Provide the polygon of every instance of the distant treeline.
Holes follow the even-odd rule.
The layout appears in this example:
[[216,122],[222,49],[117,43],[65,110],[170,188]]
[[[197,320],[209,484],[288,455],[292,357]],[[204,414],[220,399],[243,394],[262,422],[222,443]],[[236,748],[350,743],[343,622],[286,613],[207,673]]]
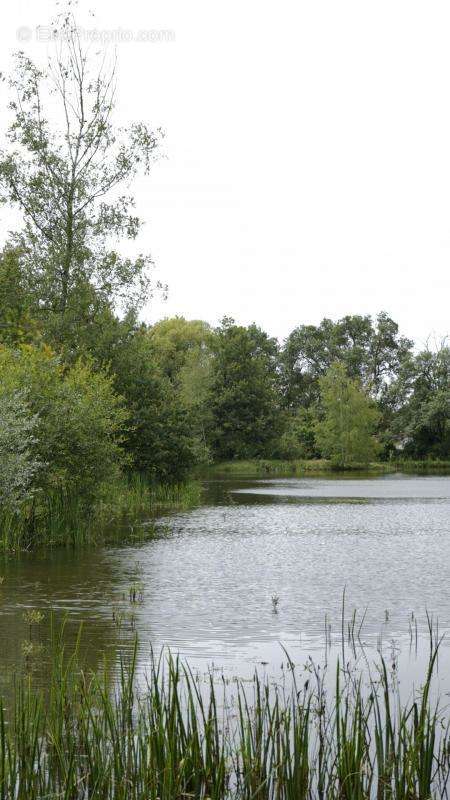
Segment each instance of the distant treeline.
[[21,52],[9,82],[11,123],[5,134],[7,146],[0,154],[0,203],[19,212],[19,228],[8,235],[0,255],[0,508],[26,515],[31,527],[44,517],[48,497],[75,495],[86,507],[95,505],[105,485],[128,473],[139,472],[152,482],[180,483],[194,465],[225,459],[326,457],[339,466],[395,457],[448,459],[449,455],[449,348],[444,345],[415,354],[412,342],[400,335],[397,324],[383,312],[374,320],[367,316],[348,316],[336,322],[325,318],[319,326],[300,324],[281,345],[255,325],[244,327],[227,318],[215,329],[203,322],[174,318],[149,326],[139,323],[139,312],[158,286],[151,283],[152,263],[149,255],[122,256],[120,243],[137,238],[141,225],[129,187],[138,172],[148,173],[159,152],[162,134],[139,122],[119,129],[113,123],[115,94],[114,67],[109,72],[102,57],[91,63],[81,45],[73,18],[63,14],[57,21],[60,43],[48,68],[38,68]]

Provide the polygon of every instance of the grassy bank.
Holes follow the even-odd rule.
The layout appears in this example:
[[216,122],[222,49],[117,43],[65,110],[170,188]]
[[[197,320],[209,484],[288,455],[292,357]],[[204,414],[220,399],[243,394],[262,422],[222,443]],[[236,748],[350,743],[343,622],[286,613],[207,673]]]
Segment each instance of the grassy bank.
[[361,680],[353,679],[338,664],[333,692],[326,692],[320,670],[311,674],[311,680],[296,686],[293,664],[290,688],[274,686],[256,674],[251,683],[225,683],[212,672],[207,679],[196,677],[176,660],[161,660],[150,669],[145,688],[139,691],[136,679],[136,654],[128,665],[122,664],[119,683],[113,690],[107,668],[98,674],[85,674],[78,664],[76,654],[68,660],[60,642],[53,645],[52,676],[46,690],[34,689],[31,677],[16,683],[6,713],[0,703],[0,797],[21,800],[184,800],[370,800],[430,800],[444,797],[449,775],[449,741],[447,721],[430,699],[430,688],[436,664],[436,647],[432,651],[422,691],[404,705],[399,702],[387,665],[380,656],[377,678],[364,693]]
[[120,478],[103,486],[95,503],[89,506],[78,496],[56,491],[37,498],[36,504],[25,506],[20,514],[3,510],[0,514],[0,552],[16,552],[43,546],[83,545],[103,542],[112,539],[142,536],[150,529],[132,523],[170,510],[191,507],[199,502],[201,489],[198,482],[192,481],[182,484],[151,484],[139,475]]
[[218,474],[242,476],[267,475],[273,474],[286,475],[290,474],[299,475],[306,473],[347,472],[360,471],[376,474],[400,471],[411,472],[450,472],[450,461],[436,460],[425,460],[421,461],[403,460],[384,462],[378,462],[367,464],[354,464],[344,469],[335,467],[329,460],[323,459],[300,460],[257,459],[219,462],[208,467],[207,472],[211,474]]

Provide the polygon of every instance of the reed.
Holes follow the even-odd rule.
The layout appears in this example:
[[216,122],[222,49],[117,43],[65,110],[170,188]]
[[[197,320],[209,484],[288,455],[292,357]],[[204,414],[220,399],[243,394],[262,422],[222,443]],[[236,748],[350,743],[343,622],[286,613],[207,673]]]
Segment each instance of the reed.
[[46,492],[17,512],[0,507],[0,552],[13,552],[32,549],[36,547],[79,546],[118,539],[136,538],[136,530],[147,537],[151,527],[140,528],[133,523],[140,519],[147,519],[165,511],[191,507],[200,501],[200,484],[194,481],[178,485],[151,484],[143,477],[137,474],[118,478],[112,483],[102,486],[97,498],[89,503],[81,497],[61,489]]
[[94,514],[96,522],[119,521],[124,518],[129,518],[148,513],[157,513],[167,510],[192,507],[200,501],[201,488],[198,481],[190,481],[180,484],[171,484],[151,483],[143,476],[137,473],[133,473],[103,487]]
[[293,664],[290,683],[276,686],[256,674],[251,682],[229,684],[212,673],[200,679],[176,658],[163,656],[152,660],[145,684],[137,681],[137,642],[130,660],[121,662],[118,678],[113,680],[107,665],[94,674],[82,670],[77,648],[71,656],[64,650],[63,635],[57,634],[51,646],[51,677],[47,688],[36,688],[29,676],[16,681],[10,705],[0,704],[0,800],[57,800],[187,800],[191,798],[218,800],[429,800],[446,797],[449,782],[450,748],[449,732],[437,705],[430,698],[439,645],[434,643],[421,693],[402,704],[391,683],[387,666],[380,655],[379,676],[365,692],[361,679],[352,680],[343,666],[337,662],[334,692],[327,692],[318,671],[315,680],[298,687]]

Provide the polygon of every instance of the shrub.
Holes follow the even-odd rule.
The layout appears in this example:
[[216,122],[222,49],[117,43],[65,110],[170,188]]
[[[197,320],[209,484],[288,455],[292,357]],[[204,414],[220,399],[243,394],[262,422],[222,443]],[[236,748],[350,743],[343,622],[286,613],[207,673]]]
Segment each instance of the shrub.
[[100,484],[117,473],[123,460],[120,433],[128,417],[120,399],[113,391],[111,379],[102,372],[94,372],[90,365],[79,362],[65,371],[57,358],[50,349],[24,346],[18,349],[0,347],[0,399],[7,410],[9,397],[27,398],[16,410],[16,423],[9,426],[12,435],[22,439],[21,447],[23,460],[41,465],[39,470],[33,469],[29,475],[35,488],[47,490],[59,488],[71,493],[75,493],[89,502],[93,499]]
[[35,433],[38,423],[38,417],[32,414],[21,393],[19,391],[1,394],[0,399],[0,503],[11,511],[19,511],[25,502],[31,498],[35,481],[41,464],[33,454],[36,443]]

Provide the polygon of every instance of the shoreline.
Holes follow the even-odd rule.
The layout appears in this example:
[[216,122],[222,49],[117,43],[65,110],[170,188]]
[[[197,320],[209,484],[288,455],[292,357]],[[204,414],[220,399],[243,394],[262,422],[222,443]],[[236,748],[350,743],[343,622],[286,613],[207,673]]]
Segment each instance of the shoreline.
[[414,473],[450,473],[450,461],[434,460],[415,461],[411,460],[400,460],[385,462],[375,462],[368,464],[354,464],[343,468],[334,466],[331,461],[324,459],[299,460],[263,459],[242,460],[218,462],[207,466],[198,472],[198,477],[204,478],[210,475],[228,475],[243,476],[266,475],[302,475],[306,473],[326,473],[330,474],[349,473],[364,473],[368,475],[376,475],[394,473],[400,471]]

